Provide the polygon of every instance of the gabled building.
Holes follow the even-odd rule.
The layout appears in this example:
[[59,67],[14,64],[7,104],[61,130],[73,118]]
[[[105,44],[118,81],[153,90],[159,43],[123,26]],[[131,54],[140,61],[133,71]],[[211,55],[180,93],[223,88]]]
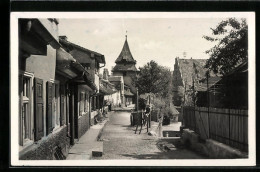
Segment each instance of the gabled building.
[[[207,59],[191,59],[193,58],[187,59],[181,59],[178,57],[176,57],[175,60],[173,75],[173,102],[175,106],[179,106],[183,103],[186,105],[191,105],[192,101],[193,88],[194,88],[195,92],[197,88],[201,87],[202,82],[201,84],[200,80],[205,79],[207,70],[208,69],[204,68]],[[210,75],[211,77],[216,76],[211,71]]]
[[[122,49],[118,57],[115,62],[116,64],[116,66],[112,69],[113,75],[114,76],[122,76],[124,81],[124,83],[127,87],[126,89],[127,91],[129,87],[131,93],[127,94],[127,99],[126,97],[123,99],[127,100],[127,104],[135,102],[134,101],[134,95],[136,95],[136,89],[133,83],[134,81],[135,83],[136,76],[138,71],[135,65],[136,65],[136,59],[135,61],[130,50],[127,39],[127,35],[125,41]],[[126,104],[125,100],[122,105],[125,106]]]
[[75,127],[74,134],[76,139],[78,139],[87,131],[90,126],[94,124],[94,118],[99,112],[102,108],[102,94],[99,93],[100,78],[99,77],[99,69],[105,66],[105,57],[101,54],[80,46],[69,41],[68,41],[66,36],[60,36],[59,40],[64,49],[69,53],[82,65],[85,70],[80,77],[76,78],[71,82],[70,86],[73,91],[75,95],[74,100],[76,104],[74,110],[74,116],[75,120],[74,129]]

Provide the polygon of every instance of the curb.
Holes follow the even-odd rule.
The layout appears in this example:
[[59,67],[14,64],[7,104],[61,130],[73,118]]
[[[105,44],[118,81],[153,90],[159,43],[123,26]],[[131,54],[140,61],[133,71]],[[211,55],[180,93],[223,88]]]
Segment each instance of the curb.
[[102,127],[99,131],[99,132],[97,136],[96,141],[99,141],[100,138],[104,129],[104,128],[107,124],[108,120],[106,120],[106,121]]

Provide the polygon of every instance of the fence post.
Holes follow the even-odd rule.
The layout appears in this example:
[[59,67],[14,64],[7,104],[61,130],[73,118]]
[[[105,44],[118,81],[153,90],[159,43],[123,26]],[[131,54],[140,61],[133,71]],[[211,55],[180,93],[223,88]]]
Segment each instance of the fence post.
[[195,105],[194,108],[194,114],[193,112],[194,116],[195,126],[195,132],[198,133],[196,127],[196,120],[195,109]]
[[230,107],[228,111],[229,115],[229,138],[228,137],[229,141],[229,145],[231,144],[230,141],[231,143],[230,136],[231,131],[230,130],[231,130],[230,123]]
[[206,74],[207,78],[207,94],[208,108],[208,129],[209,133],[208,137],[210,138],[210,109],[209,111],[210,106],[209,91],[209,85],[208,82],[209,74],[208,70]]

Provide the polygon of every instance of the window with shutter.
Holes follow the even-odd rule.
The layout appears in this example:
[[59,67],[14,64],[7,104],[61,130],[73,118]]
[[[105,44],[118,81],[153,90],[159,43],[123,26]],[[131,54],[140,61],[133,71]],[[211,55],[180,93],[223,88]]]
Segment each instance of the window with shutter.
[[80,94],[79,105],[79,116],[82,116],[84,112],[84,104],[85,96],[85,92],[81,92]]
[[43,95],[43,80],[38,78],[34,78],[34,83],[35,81],[34,88],[35,86],[34,93],[34,121],[35,127],[35,141],[37,141],[41,139],[43,137],[44,133],[44,110]]
[[33,74],[28,72],[23,72],[23,74],[20,74],[19,77],[19,93],[20,97],[19,102],[20,106],[19,127],[19,143],[21,146],[26,145],[29,141],[33,140],[33,106],[32,108],[33,102],[33,96],[32,92],[33,82],[32,83]]
[[53,91],[53,82],[52,84],[49,80],[46,84],[47,88],[46,89],[46,103],[47,107],[46,112],[47,112],[46,117],[46,131],[47,135],[51,133],[53,129],[52,118],[53,113],[52,108]]
[[88,95],[86,91],[85,94],[85,104],[84,109],[85,107],[84,111],[87,112],[88,112]]

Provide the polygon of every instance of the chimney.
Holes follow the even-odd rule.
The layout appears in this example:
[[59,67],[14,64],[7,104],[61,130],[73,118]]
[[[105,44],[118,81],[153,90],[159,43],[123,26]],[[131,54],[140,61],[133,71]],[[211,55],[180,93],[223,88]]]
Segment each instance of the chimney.
[[103,78],[104,80],[108,80],[108,77],[109,73],[107,68],[104,68],[103,73]]
[[187,54],[184,50],[183,55],[184,60],[185,59]]
[[67,36],[63,35],[64,36],[59,36],[59,38],[67,41]]

